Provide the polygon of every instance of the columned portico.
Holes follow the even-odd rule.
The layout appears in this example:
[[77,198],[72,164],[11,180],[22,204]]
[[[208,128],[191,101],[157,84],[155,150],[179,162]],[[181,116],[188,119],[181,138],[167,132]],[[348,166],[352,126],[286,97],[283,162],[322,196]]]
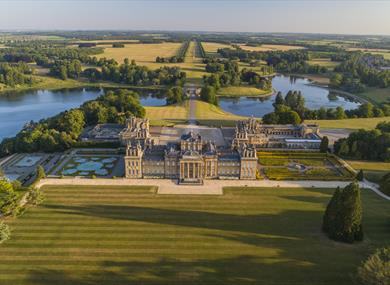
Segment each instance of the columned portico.
[[198,184],[203,182],[203,161],[199,161],[181,160],[180,163],[180,183],[194,183]]

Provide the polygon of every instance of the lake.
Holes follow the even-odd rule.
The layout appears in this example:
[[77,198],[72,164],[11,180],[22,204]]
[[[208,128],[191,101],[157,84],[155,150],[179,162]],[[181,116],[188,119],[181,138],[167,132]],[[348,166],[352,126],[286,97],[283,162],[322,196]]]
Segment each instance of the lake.
[[[3,138],[14,136],[22,129],[24,125],[32,120],[36,121],[53,116],[61,112],[69,109],[78,107],[83,103],[87,101],[92,100],[103,94],[104,90],[96,88],[79,88],[75,89],[49,90],[30,91],[4,94],[0,95],[0,143]],[[159,95],[158,91],[137,91],[140,95],[140,101],[143,106],[161,106],[166,104],[164,96]]]
[[[294,90],[301,91],[303,96],[305,99],[305,106],[310,109],[318,109],[322,107],[329,108],[335,108],[339,106],[343,107],[345,110],[356,109],[360,104],[341,96],[334,95],[334,93],[330,94],[328,89],[310,84],[310,80],[303,78],[279,75],[274,77],[272,81],[273,87],[276,91],[276,92],[281,91],[284,97],[289,90]],[[264,98],[248,97],[219,97],[219,106],[225,111],[233,113],[237,115],[261,117],[266,114],[274,110],[273,105],[276,95],[272,95]]]

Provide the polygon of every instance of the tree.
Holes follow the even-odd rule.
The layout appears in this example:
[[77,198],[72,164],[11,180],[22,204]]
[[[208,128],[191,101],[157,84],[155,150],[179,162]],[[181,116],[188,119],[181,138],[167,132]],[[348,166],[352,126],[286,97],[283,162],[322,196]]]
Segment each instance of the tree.
[[0,221],[0,244],[9,239],[11,234],[10,231],[9,226],[2,221]]
[[280,116],[279,117],[279,124],[290,124],[297,125],[301,123],[301,119],[298,113],[294,111],[291,110],[291,111],[282,112],[276,115]]
[[380,182],[380,190],[384,193],[388,195],[390,195],[390,173],[387,173],[387,174],[383,176]]
[[344,119],[346,118],[345,111],[341,106],[339,106],[336,108],[335,117],[337,119]]
[[339,207],[341,192],[340,186],[339,188],[338,186],[334,193],[326,208],[323,218],[322,230],[326,233],[335,231],[335,226],[334,222],[337,218],[338,210],[340,206]]
[[18,196],[15,192],[13,188],[13,185],[5,179],[0,179],[0,215],[6,216],[14,213],[18,206],[19,197]]
[[179,86],[178,86],[170,88],[167,92],[166,97],[166,99],[167,105],[178,104],[182,102],[184,98],[183,97],[183,88]]
[[44,168],[40,165],[38,165],[36,171],[36,177],[35,181],[38,182],[42,179],[46,178],[46,176]]
[[209,103],[213,104],[217,106],[218,104],[217,96],[216,95],[216,91],[214,87],[212,86],[206,86],[201,89],[200,97],[201,99],[202,100]]
[[329,140],[327,136],[324,136],[321,140],[320,148],[320,152],[325,153],[328,151],[329,145]]
[[278,105],[286,105],[285,99],[284,98],[281,92],[279,91],[276,96],[275,99],[275,101],[273,105],[274,107]]
[[324,215],[322,228],[329,238],[338,241],[352,243],[356,241],[360,241],[363,239],[362,218],[362,208],[360,196],[360,189],[358,184],[354,182],[345,187],[343,190],[337,189],[334,195],[328,205]]
[[390,284],[390,247],[384,247],[386,248],[377,249],[376,252],[369,256],[367,260],[363,262],[361,266],[358,269],[358,278],[361,284],[366,285],[383,285]]
[[364,179],[364,174],[362,169],[361,169],[356,176],[356,179],[359,181],[363,181]]

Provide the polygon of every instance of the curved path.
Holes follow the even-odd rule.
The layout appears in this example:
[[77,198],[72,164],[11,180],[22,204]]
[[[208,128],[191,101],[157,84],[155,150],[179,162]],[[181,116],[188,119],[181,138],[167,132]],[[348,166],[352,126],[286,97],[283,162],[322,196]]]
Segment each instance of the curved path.
[[[331,181],[282,181],[260,180],[205,180],[204,185],[196,186],[178,185],[176,180],[162,179],[129,179],[123,178],[113,179],[99,178],[95,179],[83,178],[66,178],[62,179],[51,178],[42,180],[35,186],[39,188],[45,185],[87,185],[94,186],[98,185],[103,186],[153,186],[158,187],[158,194],[172,194],[209,195],[223,195],[223,188],[228,187],[249,187],[290,188],[326,188],[333,189],[337,187],[344,187],[351,182]],[[366,188],[371,190],[381,197],[389,201],[390,201],[390,197],[379,191],[376,184],[365,181],[359,183],[361,188]]]

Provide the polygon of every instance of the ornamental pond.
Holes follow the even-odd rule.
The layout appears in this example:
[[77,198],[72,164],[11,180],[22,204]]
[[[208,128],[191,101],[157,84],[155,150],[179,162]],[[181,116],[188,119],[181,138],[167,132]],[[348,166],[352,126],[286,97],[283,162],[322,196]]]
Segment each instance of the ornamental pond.
[[[360,105],[359,103],[331,92],[326,88],[311,84],[310,80],[304,78],[289,76],[278,75],[273,78],[272,83],[276,93],[279,91],[285,96],[289,90],[301,91],[303,96],[305,99],[305,106],[310,109],[320,109],[321,107],[330,108],[342,107],[346,110],[356,109]],[[266,114],[273,111],[273,104],[275,100],[276,94],[270,96],[258,98],[254,97],[223,97],[219,98],[219,105],[223,110],[237,115],[248,116],[261,117]]]

